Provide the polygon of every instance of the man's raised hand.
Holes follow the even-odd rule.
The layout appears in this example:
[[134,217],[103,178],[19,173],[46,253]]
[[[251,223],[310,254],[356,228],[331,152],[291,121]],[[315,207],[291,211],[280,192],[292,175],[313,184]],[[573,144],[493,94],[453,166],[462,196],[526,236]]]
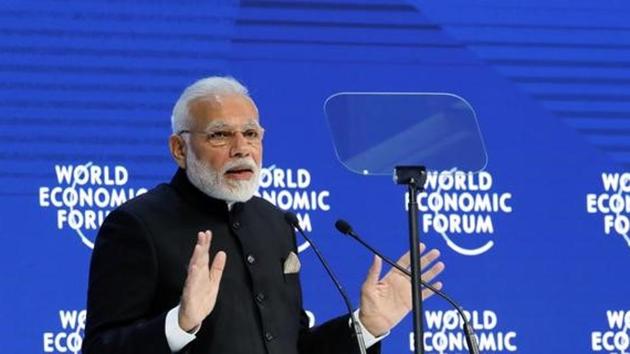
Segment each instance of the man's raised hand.
[[211,313],[215,306],[221,279],[226,261],[226,253],[222,251],[218,252],[210,265],[210,256],[209,252],[212,236],[210,231],[198,232],[198,239],[188,266],[187,277],[184,286],[180,305],[179,318],[178,317],[180,328],[186,331],[190,332],[199,326],[204,319]]
[[[362,323],[371,334],[379,336],[387,332],[403,319],[412,308],[412,300],[411,281],[409,277],[398,270],[393,268],[381,279],[382,260],[376,256],[361,290],[361,302],[359,316]],[[420,250],[421,256],[420,260],[421,272],[421,279],[439,290],[443,287],[441,281],[433,282],[434,278],[444,270],[445,266],[443,262],[436,262],[440,254],[436,249],[426,252],[424,244],[420,244]],[[396,262],[401,266],[408,269],[411,264],[409,251]],[[434,294],[428,289],[422,289],[422,296],[423,300]]]

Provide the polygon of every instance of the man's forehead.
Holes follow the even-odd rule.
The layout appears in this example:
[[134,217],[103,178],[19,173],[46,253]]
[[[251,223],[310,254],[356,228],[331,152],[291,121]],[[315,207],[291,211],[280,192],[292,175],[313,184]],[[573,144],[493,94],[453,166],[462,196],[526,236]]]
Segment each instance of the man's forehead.
[[189,109],[191,114],[200,125],[207,125],[211,124],[216,125],[253,124],[256,125],[258,121],[258,110],[254,102],[250,97],[239,94],[231,94],[227,95],[220,95],[199,97],[191,101],[189,105]]
[[[210,129],[223,128],[232,128],[237,127],[234,122],[221,118],[211,119],[206,125],[206,128]],[[248,128],[259,127],[258,118],[251,118],[242,123],[241,127]]]

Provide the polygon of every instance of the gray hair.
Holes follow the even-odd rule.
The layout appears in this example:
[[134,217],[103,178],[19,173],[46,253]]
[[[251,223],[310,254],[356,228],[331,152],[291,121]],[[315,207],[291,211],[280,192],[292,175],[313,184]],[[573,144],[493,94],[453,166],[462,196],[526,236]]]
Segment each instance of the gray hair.
[[172,132],[175,134],[182,130],[188,129],[187,125],[190,119],[189,104],[195,100],[204,97],[212,98],[223,95],[239,94],[249,98],[248,89],[232,77],[211,76],[197,81],[185,89],[174,106],[171,119]]

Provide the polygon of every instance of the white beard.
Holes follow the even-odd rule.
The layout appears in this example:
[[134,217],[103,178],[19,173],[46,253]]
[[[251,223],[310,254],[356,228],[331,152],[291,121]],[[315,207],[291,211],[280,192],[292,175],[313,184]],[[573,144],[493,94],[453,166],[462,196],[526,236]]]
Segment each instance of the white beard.
[[[194,154],[189,152],[186,157],[187,163],[186,173],[191,183],[208,196],[228,202],[245,202],[252,198],[258,190],[261,167],[256,165],[252,158],[242,158],[229,161],[223,167],[221,171],[217,171],[205,161],[198,159]],[[255,174],[248,180],[228,180],[224,177],[226,171],[235,167],[248,168],[252,170]]]

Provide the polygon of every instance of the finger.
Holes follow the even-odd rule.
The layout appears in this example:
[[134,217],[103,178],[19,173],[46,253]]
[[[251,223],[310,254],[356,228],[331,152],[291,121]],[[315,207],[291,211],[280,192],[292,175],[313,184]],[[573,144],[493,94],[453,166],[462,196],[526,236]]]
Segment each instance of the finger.
[[209,275],[211,289],[218,289],[223,272],[224,271],[227,257],[226,253],[220,250],[215,256],[211,265]]
[[445,265],[443,262],[439,262],[434,265],[428,270],[422,273],[421,278],[425,283],[429,283],[438,275],[445,269]]
[[208,239],[208,235],[206,231],[199,231],[198,234],[198,242],[200,245],[205,247],[206,242],[207,244]]
[[[408,251],[402,256],[398,259],[396,263],[402,267],[406,269],[409,269],[411,263],[411,259],[410,251]],[[420,243],[419,250],[421,255],[423,253],[426,248],[426,246],[422,243]]]
[[194,248],[193,253],[189,262],[189,267],[194,264],[201,267],[208,264],[209,260],[208,256],[209,240],[209,235],[205,232],[199,232],[197,236],[197,242]]
[[432,249],[432,250],[423,255],[420,260],[420,264],[422,269],[426,268],[426,267],[434,261],[440,256],[440,252],[436,249]]
[[381,258],[375,255],[373,261],[373,262],[368,271],[368,273],[365,282],[367,284],[377,284],[380,278],[380,276],[382,269],[382,262]]
[[[431,296],[435,294],[431,289],[426,288],[422,290],[422,299],[425,300]],[[437,283],[431,284],[433,288],[434,288],[437,290],[441,290],[443,286],[444,285],[440,282],[435,282]]]
[[212,232],[210,230],[206,230],[204,233],[206,236],[206,245],[208,248],[208,250],[212,241],[212,236],[213,238]]
[[398,259],[396,263],[400,266],[405,269],[408,269],[410,265],[410,251],[408,251],[402,256]]
[[204,233],[205,237],[204,249],[203,258],[203,265],[207,267],[209,267],[208,266],[210,262],[210,249],[212,241],[213,236],[211,231],[207,229]]
[[210,269],[214,272],[223,272],[223,271],[225,267],[227,255],[224,251],[219,251],[215,256]]
[[211,238],[211,234],[207,231],[203,232],[200,232],[199,242],[198,247],[196,250],[197,254],[196,253],[195,263],[199,268],[203,269],[203,266],[207,268],[210,260],[209,257],[209,250]]
[[212,233],[208,230],[204,231],[199,233],[204,236],[200,239],[201,243],[201,245],[207,252],[210,248],[210,246],[212,239]]
[[193,250],[191,257],[189,261],[189,266],[188,264],[189,270],[192,265],[193,265],[197,263],[199,258],[201,257],[202,253],[203,245],[202,247],[203,237],[201,231],[198,235],[197,242],[194,247]]
[[[198,277],[201,270],[203,270],[204,264],[204,257],[205,257],[207,253],[205,250],[206,246],[205,246],[207,235],[203,232],[198,232],[197,242],[193,250],[193,253],[189,262],[188,270],[187,283],[189,277],[193,282],[194,277]],[[205,264],[207,264],[206,260]]]

